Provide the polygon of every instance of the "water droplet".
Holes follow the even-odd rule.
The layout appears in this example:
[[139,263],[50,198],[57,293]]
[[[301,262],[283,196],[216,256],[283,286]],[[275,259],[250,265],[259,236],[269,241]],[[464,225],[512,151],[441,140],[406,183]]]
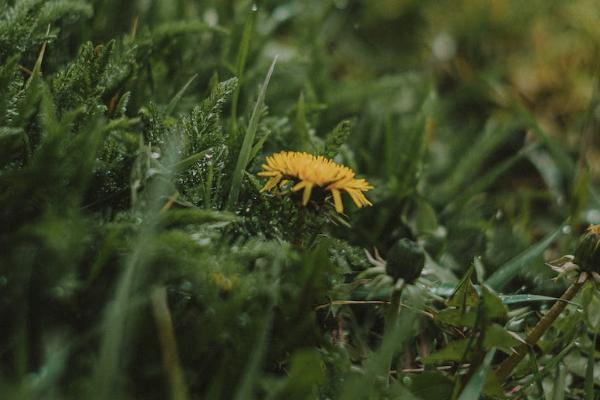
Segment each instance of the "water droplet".
[[252,6],[251,10],[255,12],[258,10],[258,7],[256,3],[255,2]]
[[498,209],[496,212],[495,217],[498,221],[499,220],[502,218],[503,214],[502,210]]
[[160,154],[157,152],[153,152],[150,154],[151,158],[156,159],[160,158]]
[[571,227],[569,225],[565,225],[562,229],[562,233],[566,235],[572,234],[571,233]]

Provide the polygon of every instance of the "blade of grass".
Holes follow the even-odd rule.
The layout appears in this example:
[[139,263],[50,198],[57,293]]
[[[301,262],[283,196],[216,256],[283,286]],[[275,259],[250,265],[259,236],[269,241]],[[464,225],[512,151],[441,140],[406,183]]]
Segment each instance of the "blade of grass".
[[530,263],[536,258],[540,256],[548,246],[554,242],[560,235],[565,224],[564,222],[560,227],[540,241],[504,264],[487,279],[485,283],[496,290],[500,290],[516,276],[517,276],[521,269]]
[[277,60],[275,56],[262,85],[247,128],[233,174],[231,186],[226,208],[231,210],[238,199],[243,175],[249,161],[251,152],[259,121],[262,107],[264,103],[267,88]]
[[496,349],[492,349],[487,353],[481,366],[475,375],[471,378],[458,398],[458,400],[477,400],[481,397],[481,393],[483,389],[486,379],[491,367],[491,364],[495,354]]
[[[549,296],[538,295],[524,294],[517,294],[515,295],[498,295],[501,299],[503,304],[513,304],[534,302],[555,301],[560,299],[555,297]],[[578,307],[582,307],[578,303],[570,301],[568,303]]]
[[188,393],[179,359],[174,330],[171,315],[167,302],[167,296],[165,287],[161,287],[153,290],[151,296],[154,316],[162,351],[164,369],[167,374],[171,392],[170,398],[173,400],[184,400],[188,399]]
[[[37,77],[41,74],[41,68],[46,49],[48,41],[44,41],[41,48],[33,68],[32,73],[29,78],[27,82],[27,86],[28,85]],[[46,37],[50,32],[50,25],[48,25],[46,33]]]
[[235,73],[240,83],[233,94],[231,110],[231,135],[236,138],[237,132],[237,112],[239,100],[240,90],[243,80],[246,62],[250,44],[250,40],[253,32],[257,12],[257,8],[253,7],[250,12],[245,23],[236,60]]
[[177,173],[182,172],[189,168],[195,163],[200,160],[204,158],[213,151],[215,150],[213,146],[209,148],[194,154],[178,162],[170,168]]
[[198,75],[199,74],[194,74],[185,84],[175,95],[168,104],[165,110],[165,115],[169,116],[172,112],[178,103],[185,92]]

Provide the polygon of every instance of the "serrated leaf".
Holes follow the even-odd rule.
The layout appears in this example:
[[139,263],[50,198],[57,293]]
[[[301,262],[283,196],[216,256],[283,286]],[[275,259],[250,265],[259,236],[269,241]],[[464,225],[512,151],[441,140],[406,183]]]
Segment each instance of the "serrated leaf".
[[466,327],[473,328],[477,317],[477,308],[472,307],[467,311],[456,308],[451,308],[445,309],[439,312],[435,316],[435,320],[439,322],[457,327]]
[[499,324],[494,323],[485,327],[485,335],[483,343],[483,347],[487,350],[489,350],[495,347],[500,349],[509,355],[512,351],[512,347],[516,346],[524,341],[518,339],[514,335]]
[[479,300],[479,296],[475,287],[471,281],[472,268],[467,271],[467,272],[456,287],[455,291],[450,298],[448,302],[448,306],[453,307],[463,308],[469,306],[475,306]]
[[480,286],[482,299],[484,303],[484,315],[487,320],[505,320],[507,316],[508,310],[506,306],[503,303],[500,297],[488,287],[484,284]]
[[443,361],[461,361],[469,343],[470,339],[468,338],[451,342],[445,347],[437,351],[426,357],[423,361],[425,363],[431,363]]

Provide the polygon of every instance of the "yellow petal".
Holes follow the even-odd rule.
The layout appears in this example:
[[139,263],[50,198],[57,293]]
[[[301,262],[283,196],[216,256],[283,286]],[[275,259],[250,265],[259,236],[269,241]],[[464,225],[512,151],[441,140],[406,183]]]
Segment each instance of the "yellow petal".
[[306,181],[302,181],[300,182],[294,186],[291,190],[294,192],[298,191],[305,187],[307,184],[307,182]]
[[362,203],[360,197],[360,192],[355,191],[357,190],[350,189],[346,189],[347,192],[351,197],[356,206],[360,208],[361,206],[362,208]]
[[276,187],[279,182],[282,178],[281,176],[277,176],[269,179],[265,185],[261,190],[261,192],[269,191],[275,187]]
[[335,209],[339,213],[343,213],[343,209],[344,210],[340,192],[336,189],[332,189],[331,192],[333,196]]
[[281,175],[279,172],[275,171],[262,171],[256,174],[259,176],[262,176],[267,177]]
[[304,188],[302,203],[303,206],[306,206],[310,198],[312,190],[314,184],[310,183],[307,183]]

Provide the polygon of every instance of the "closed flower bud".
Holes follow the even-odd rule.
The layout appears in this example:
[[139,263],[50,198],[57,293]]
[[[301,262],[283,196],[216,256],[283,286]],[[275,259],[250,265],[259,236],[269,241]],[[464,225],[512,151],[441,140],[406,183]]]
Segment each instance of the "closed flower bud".
[[591,225],[584,235],[575,251],[573,262],[578,265],[581,269],[583,271],[600,273],[600,225]]
[[413,283],[420,276],[425,264],[425,254],[422,248],[416,243],[408,239],[404,238],[396,242],[389,251],[386,258],[386,273],[396,281],[401,278],[407,283]]

